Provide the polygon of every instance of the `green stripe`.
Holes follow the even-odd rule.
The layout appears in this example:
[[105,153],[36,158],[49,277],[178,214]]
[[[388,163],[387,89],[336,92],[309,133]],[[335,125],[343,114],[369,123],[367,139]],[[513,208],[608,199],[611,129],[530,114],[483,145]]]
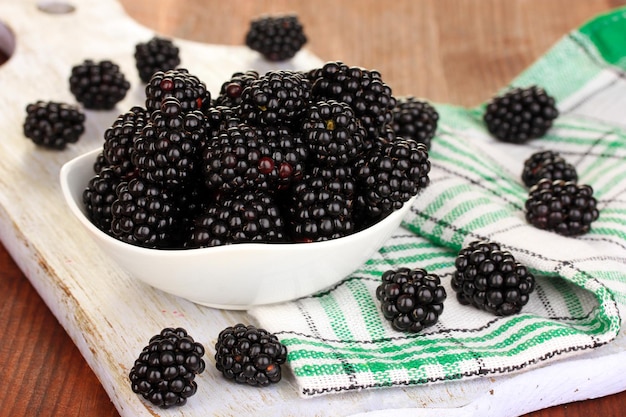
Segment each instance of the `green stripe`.
[[347,283],[348,289],[352,292],[361,313],[361,317],[363,320],[368,333],[371,339],[381,339],[384,335],[384,329],[381,316],[378,313],[377,304],[373,302],[368,289],[362,281],[358,280],[352,280]]
[[548,279],[543,281],[553,287],[564,300],[566,306],[571,317],[576,318],[584,317],[585,311],[581,302],[576,293],[572,284],[562,279]]
[[608,62],[626,69],[624,58],[626,55],[626,46],[624,40],[624,34],[626,31],[626,22],[623,18],[626,9],[622,8],[598,16],[580,27],[579,31],[591,40],[602,57]]

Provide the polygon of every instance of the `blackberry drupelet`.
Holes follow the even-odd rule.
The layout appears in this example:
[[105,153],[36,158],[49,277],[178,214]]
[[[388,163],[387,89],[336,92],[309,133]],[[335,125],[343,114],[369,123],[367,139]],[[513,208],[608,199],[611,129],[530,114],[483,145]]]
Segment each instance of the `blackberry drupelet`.
[[457,296],[458,301],[464,305],[472,305],[477,308],[501,316],[507,316],[519,313],[523,307],[528,303],[530,294],[535,290],[535,279],[525,266],[516,261],[510,252],[501,250],[499,243],[484,241],[474,241],[460,251],[455,261],[456,269],[451,281],[451,285]]
[[283,191],[302,180],[307,164],[307,160],[309,153],[309,148],[301,136],[299,130],[278,126],[267,126],[262,129],[262,135],[272,151],[271,163],[276,171],[277,175],[275,187],[273,187],[275,191]]
[[54,149],[63,149],[67,144],[77,142],[84,131],[85,114],[77,107],[64,103],[49,101],[37,101],[26,106],[26,116],[23,125],[23,132],[25,136],[33,141],[36,145]]
[[304,176],[303,180],[294,186],[286,204],[289,221],[289,227],[292,240],[296,242],[306,242],[323,241],[342,237],[354,233],[353,209],[355,190],[355,185],[351,168],[343,166],[331,167],[314,166],[310,172]]
[[126,181],[121,182],[116,189],[117,198],[111,205],[112,220],[111,225],[111,232],[114,237],[124,242],[138,246],[157,249],[166,249],[175,248],[181,244],[176,241],[179,218],[179,209],[175,203],[175,197],[172,192],[157,184],[151,183],[139,176]]
[[598,219],[599,213],[596,200],[593,196],[592,186],[579,184],[562,180],[552,180],[545,178],[540,180],[530,188],[528,198],[525,204],[527,222],[538,228],[555,232],[564,236],[577,236],[589,232],[592,222]]
[[184,245],[188,248],[208,247],[221,245],[252,242],[261,243],[277,243],[286,241],[284,230],[284,222],[279,207],[270,194],[259,190],[247,190],[233,195],[222,194],[217,197],[213,204],[209,204],[208,208],[194,219],[190,228],[189,236],[185,241]]
[[251,49],[258,52],[266,59],[270,61],[283,61],[292,58],[306,44],[307,40],[303,27],[296,15],[274,16],[270,16],[264,15],[252,20],[245,38],[245,44]]
[[145,83],[149,82],[153,74],[158,71],[165,71],[174,69],[181,63],[179,52],[179,48],[169,39],[155,36],[148,41],[136,44],[134,56],[136,65],[141,81]]
[[515,143],[523,143],[531,139],[540,138],[551,128],[553,120],[557,118],[559,113],[553,97],[549,96],[543,88],[534,85],[526,88],[514,88],[502,94],[491,99],[486,108],[483,119],[490,133],[501,141]]
[[112,216],[111,209],[112,203],[117,199],[116,190],[121,180],[115,169],[110,167],[105,167],[100,170],[98,174],[94,175],[89,181],[83,193],[82,198],[86,211],[87,216],[94,225],[107,234],[111,235],[111,226]]
[[202,344],[197,342],[182,328],[165,328],[157,335],[153,336],[135,361],[129,373],[132,391],[160,408],[166,409],[175,406],[184,406],[189,398],[197,392],[196,374],[201,374],[205,369],[206,365],[202,358],[206,352]]
[[241,95],[244,89],[250,85],[254,81],[259,80],[259,73],[254,70],[250,70],[243,72],[237,72],[233,73],[230,79],[224,82],[221,86],[219,95],[215,99],[214,106],[222,106],[233,107],[241,105]]
[[216,368],[227,378],[239,383],[254,386],[266,386],[270,384],[279,382],[282,376],[281,365],[285,363],[287,358],[287,349],[278,339],[275,335],[263,329],[250,325],[246,325],[239,323],[234,326],[228,327],[221,331],[215,346],[215,354]]
[[251,82],[249,86],[245,88],[241,94],[241,116],[243,121],[256,126],[270,125],[271,126],[279,125],[296,126],[300,121],[309,103],[311,95],[311,83],[298,71],[276,70],[267,72],[257,80]]
[[310,146],[310,155],[317,165],[332,166],[350,164],[360,156],[363,150],[366,132],[350,106],[346,103],[333,100],[320,101],[309,106],[302,124],[302,130],[305,142]]
[[84,62],[73,67],[69,78],[70,90],[78,101],[87,109],[104,110],[109,110],[114,108],[116,104],[124,98],[130,87],[130,83],[126,79],[124,75],[120,70],[119,66],[110,60],[105,60],[98,62],[91,60],[85,60]]
[[577,182],[578,178],[575,167],[569,163],[555,151],[547,150],[537,152],[531,155],[524,163],[522,175],[522,180],[527,187],[530,187],[539,181],[540,179],[545,178],[552,180],[560,180]]
[[146,110],[142,107],[134,106],[127,112],[118,116],[111,126],[104,132],[103,156],[108,165],[114,170],[119,177],[123,177],[133,174],[135,167],[132,161],[132,155],[134,141],[146,124],[148,117]]
[[98,174],[102,169],[109,167],[109,162],[105,159],[104,155],[104,151],[98,153],[93,164],[93,172],[94,174]]
[[435,108],[425,101],[416,98],[411,96],[397,98],[397,103],[393,110],[393,119],[391,126],[394,133],[398,136],[415,140],[416,142],[425,144],[428,150],[430,149],[432,138],[434,137],[438,125],[439,115]]
[[310,71],[308,76],[315,79],[312,82],[312,101],[333,100],[344,102],[350,105],[366,130],[369,140],[375,140],[387,125],[392,122],[393,116],[392,110],[396,105],[396,100],[390,87],[384,83],[380,73],[375,70],[368,70],[358,67],[351,67],[341,62],[327,62],[321,69]]
[[447,296],[445,289],[441,284],[440,278],[436,274],[432,274],[421,268],[410,269],[403,267],[396,270],[388,270],[382,274],[382,283],[376,288],[376,297],[381,303],[381,310],[385,318],[390,321],[392,326],[395,330],[407,332],[416,333],[436,324],[444,309],[444,302]]
[[358,189],[356,201],[356,208],[359,218],[363,218],[367,226],[373,220],[381,219],[400,207],[429,184],[430,162],[426,146],[413,140],[398,137],[393,141],[379,140],[372,150],[361,160],[357,164],[356,176]]
[[160,109],[162,100],[168,97],[174,97],[180,101],[183,112],[189,112],[195,110],[205,110],[211,105],[211,96],[204,82],[184,68],[178,68],[165,71],[158,71],[153,74],[145,89],[146,97],[145,106],[149,113],[154,111]]
[[199,150],[205,140],[205,124],[203,112],[197,111],[183,112],[181,103],[174,97],[167,97],[162,102],[161,108],[152,113],[147,124],[137,136],[133,145],[133,163],[137,169],[140,176],[150,181],[169,188],[176,188],[196,180],[199,174],[200,166]]

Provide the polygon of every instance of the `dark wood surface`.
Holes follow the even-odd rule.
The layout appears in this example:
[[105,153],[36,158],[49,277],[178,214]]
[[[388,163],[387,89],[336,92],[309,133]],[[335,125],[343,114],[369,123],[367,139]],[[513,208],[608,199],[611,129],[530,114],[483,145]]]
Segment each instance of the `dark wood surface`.
[[[608,0],[463,0],[334,1],[240,0],[227,2],[215,0],[189,0],[182,2],[159,0],[122,0],[125,10],[136,20],[162,34],[210,43],[240,45],[250,19],[264,13],[297,12],[304,24],[309,40],[307,47],[324,60],[341,60],[349,64],[378,69],[397,95],[415,95],[432,101],[472,106],[485,100],[545,52],[562,36],[597,14],[623,5],[624,1]],[[0,333],[3,337],[0,346],[0,416],[74,416],[115,417],[119,416],[101,385],[73,343],[4,247],[0,245]],[[579,417],[588,416],[621,417],[625,415],[626,396],[625,392],[602,398],[558,406],[531,413],[524,417]]]

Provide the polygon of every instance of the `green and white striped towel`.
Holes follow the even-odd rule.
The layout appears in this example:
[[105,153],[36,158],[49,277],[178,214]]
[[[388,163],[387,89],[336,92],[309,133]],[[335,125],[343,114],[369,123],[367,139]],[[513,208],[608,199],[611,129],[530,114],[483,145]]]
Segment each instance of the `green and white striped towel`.
[[[504,144],[491,138],[482,124],[483,107],[468,109],[439,105],[440,124],[431,149],[431,183],[415,201],[410,215],[382,249],[360,268],[332,289],[288,303],[250,310],[260,326],[276,333],[289,350],[288,362],[304,397],[366,388],[416,385],[517,372],[594,349],[612,341],[619,334],[622,314],[626,313],[626,41],[626,8],[596,18],[563,38],[542,58],[510,84],[517,86],[541,85],[557,100],[560,116],[546,136],[523,145]],[[568,238],[534,228],[524,220],[524,205],[528,191],[520,180],[524,159],[541,149],[555,149],[578,169],[579,182],[593,186],[601,214],[589,233],[577,238]],[[498,242],[535,273],[539,285],[521,314],[510,317],[497,317],[457,303],[450,285],[456,254],[466,243],[483,237]],[[437,324],[418,335],[395,332],[382,315],[374,293],[383,271],[400,267],[421,267],[441,276],[448,293],[443,314]]]

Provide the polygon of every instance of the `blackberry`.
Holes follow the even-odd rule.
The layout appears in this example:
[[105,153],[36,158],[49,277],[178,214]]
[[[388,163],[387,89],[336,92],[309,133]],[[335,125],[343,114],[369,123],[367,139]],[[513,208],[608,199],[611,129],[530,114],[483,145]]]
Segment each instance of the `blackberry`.
[[158,71],[165,71],[175,69],[180,63],[179,48],[169,39],[155,36],[148,41],[136,44],[134,56],[136,65],[141,81],[145,83],[149,82],[153,74]]
[[416,333],[436,324],[444,309],[444,302],[447,296],[445,289],[441,284],[440,278],[435,274],[431,274],[420,268],[412,269],[404,267],[395,270],[388,270],[382,274],[382,283],[376,288],[376,297],[381,303],[381,310],[385,318],[390,321],[394,330]]
[[460,251],[455,261],[456,269],[451,281],[452,288],[456,293],[458,301],[464,305],[472,305],[477,308],[501,316],[507,316],[519,313],[524,305],[528,303],[530,294],[535,290],[535,279],[525,266],[516,261],[510,252],[502,250],[498,243],[485,241],[474,241]]
[[202,169],[206,186],[210,189],[231,193],[245,188],[250,189],[258,189],[267,191],[273,188],[278,179],[278,170],[272,157],[274,152],[267,143],[259,130],[243,123],[221,131],[218,135],[208,140],[202,152]]
[[356,177],[358,186],[358,192],[356,203],[359,217],[373,220],[382,218],[399,208],[406,202],[429,184],[430,162],[426,146],[413,140],[398,137],[393,141],[381,140],[357,165]]
[[304,242],[323,241],[342,237],[354,233],[354,222],[352,217],[355,188],[352,170],[348,167],[321,167],[315,166],[312,171],[304,176],[303,180],[294,186],[287,204],[292,239],[296,242]]
[[318,102],[309,106],[302,125],[302,130],[304,134],[304,139],[311,149],[310,154],[317,164],[329,166],[344,165],[351,163],[360,155],[363,150],[366,133],[349,104],[333,100]]
[[175,97],[167,97],[162,102],[161,109],[153,112],[147,124],[138,135],[133,145],[133,162],[141,176],[152,182],[158,183],[166,187],[175,188],[195,180],[198,175],[200,167],[199,149],[205,139],[204,122],[204,115],[199,111],[183,112],[181,104]]
[[300,121],[309,103],[311,94],[311,84],[300,72],[284,70],[276,70],[268,72],[257,80],[251,82],[249,86],[245,88],[241,94],[241,116],[243,121],[255,126],[270,125],[295,125]]
[[87,109],[104,110],[108,110],[113,109],[115,105],[125,97],[130,85],[121,71],[118,65],[109,60],[105,60],[98,62],[91,60],[85,60],[83,63],[76,65],[72,68],[69,80],[70,90],[78,101]]
[[189,236],[184,245],[189,248],[219,246],[227,244],[246,243],[254,242],[259,243],[276,243],[285,241],[284,222],[278,206],[268,193],[258,190],[249,190],[233,195],[221,195],[202,213],[193,220]]
[[112,125],[104,132],[103,156],[109,166],[113,168],[119,177],[124,177],[133,173],[135,169],[132,159],[132,155],[134,141],[145,125],[148,119],[148,114],[142,107],[134,106],[127,112],[118,116]]
[[196,375],[202,373],[207,366],[202,358],[206,352],[202,344],[197,342],[182,328],[165,328],[157,335],[153,336],[135,361],[129,373],[132,391],[159,407],[165,409],[186,404],[187,400],[197,392]]
[[287,358],[287,349],[278,339],[275,335],[263,329],[250,325],[245,325],[240,323],[222,330],[215,345],[215,355],[216,367],[225,377],[238,383],[256,386],[266,386],[280,381],[282,376],[281,365],[285,363]]
[[392,123],[393,115],[392,111],[396,104],[396,100],[390,87],[383,82],[381,75],[378,71],[353,66],[351,67],[339,61],[326,63],[320,70],[309,72],[309,77],[316,77],[312,83],[312,101],[333,100],[344,102],[350,105],[366,130],[369,138],[373,140],[378,137],[387,124]]
[[213,138],[219,135],[221,131],[226,130],[229,128],[234,127],[242,123],[240,116],[239,107],[219,106],[215,106],[205,110],[205,121],[206,125],[207,139]]
[[85,114],[78,108],[68,104],[50,101],[37,101],[26,106],[26,116],[23,125],[23,132],[25,136],[30,139],[37,145],[54,149],[63,149],[67,144],[77,142],[84,131]]
[[175,203],[175,196],[168,190],[155,183],[151,183],[140,177],[136,177],[126,181],[122,181],[116,189],[116,199],[111,206],[112,219],[111,224],[111,232],[113,236],[124,242],[138,246],[159,249],[175,248],[180,244],[176,240],[179,217],[178,208]]
[[288,189],[292,185],[297,183],[302,180],[306,167],[306,163],[309,153],[309,148],[297,130],[292,130],[286,127],[274,126],[269,126],[262,129],[262,135],[272,151],[272,157],[273,169],[277,172],[275,190],[280,191]]
[[230,79],[224,82],[221,86],[219,95],[216,98],[213,104],[216,106],[222,106],[233,107],[241,105],[241,95],[244,89],[254,81],[259,80],[259,73],[254,70],[249,70],[244,72],[237,72],[233,73]]
[[552,180],[560,180],[577,182],[578,178],[575,167],[569,163],[556,152],[549,150],[537,152],[531,155],[524,163],[522,175],[522,180],[527,187],[530,187],[539,181],[540,179],[545,178]]
[[526,88],[514,88],[505,93],[490,100],[483,115],[483,119],[490,133],[502,141],[514,143],[523,143],[531,139],[540,138],[551,128],[553,120],[557,118],[559,113],[556,107],[554,98],[548,95],[543,88],[534,85]]
[[104,152],[103,151],[98,153],[95,160],[93,164],[93,170],[94,174],[98,174],[101,170],[110,166],[108,162],[105,158],[104,156]]
[[245,38],[245,45],[251,49],[259,53],[266,59],[270,61],[283,61],[294,57],[299,50],[306,44],[307,40],[303,27],[296,15],[272,16],[268,16],[264,15],[252,20]]
[[589,232],[592,222],[598,219],[599,213],[596,200],[593,196],[593,190],[591,186],[578,184],[574,182],[561,180],[552,180],[545,178],[540,180],[530,188],[528,198],[525,204],[526,214],[526,220],[537,228],[555,232],[564,236],[577,236]]
[[412,96],[398,98],[396,105],[393,109],[393,121],[391,124],[392,129],[397,136],[412,139],[419,143],[424,143],[429,150],[434,136],[438,125],[439,115],[435,108],[431,106],[428,102],[420,100]]
[[105,167],[100,170],[98,174],[93,176],[84,190],[82,197],[87,216],[92,223],[101,230],[110,235],[111,235],[111,225],[112,217],[111,208],[113,201],[117,199],[116,189],[121,181],[120,177],[114,169],[110,167]]
[[195,110],[205,110],[211,105],[211,96],[204,82],[184,68],[178,68],[165,71],[158,71],[153,74],[145,89],[146,97],[145,106],[150,114],[154,111],[160,109],[162,100],[168,97],[174,97],[180,101],[183,111],[187,112]]

